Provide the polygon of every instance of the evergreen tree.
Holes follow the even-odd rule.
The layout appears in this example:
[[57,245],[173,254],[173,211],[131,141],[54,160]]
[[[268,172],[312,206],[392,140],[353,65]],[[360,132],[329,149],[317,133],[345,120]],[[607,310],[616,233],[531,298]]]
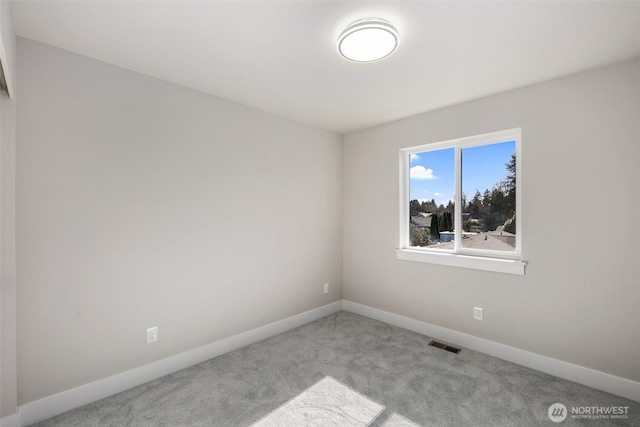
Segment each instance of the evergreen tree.
[[446,212],[443,214],[443,218],[442,223],[443,221],[442,230],[445,231],[449,231],[449,232],[453,231],[453,226],[452,213],[450,212]]
[[511,214],[515,212],[516,208],[516,157],[515,153],[512,153],[510,161],[504,165],[509,173],[506,178],[503,182],[504,196],[504,207],[506,211],[507,216],[511,216]]
[[410,203],[410,217],[417,216],[417,215],[421,210],[421,205],[419,201],[417,200],[411,200]]
[[474,196],[470,202],[469,203],[468,208],[468,212],[470,212],[476,214],[480,213],[482,210],[482,200],[483,198],[479,190],[476,190],[476,192]]
[[439,232],[440,230],[438,222],[438,217],[437,213],[432,213],[431,218],[430,233],[432,241],[433,240],[439,240],[440,238],[440,234]]
[[445,211],[448,212],[453,212],[455,207],[455,206],[452,200],[449,200],[449,202],[447,206],[445,207]]
[[489,189],[485,189],[482,199],[482,213],[486,213],[490,211],[491,203],[491,193]]

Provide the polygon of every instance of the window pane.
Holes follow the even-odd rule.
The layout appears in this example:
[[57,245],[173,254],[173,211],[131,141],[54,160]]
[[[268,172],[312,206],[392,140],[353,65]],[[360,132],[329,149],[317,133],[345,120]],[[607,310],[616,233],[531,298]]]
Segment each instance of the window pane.
[[455,186],[454,182],[455,174],[454,170],[455,154],[454,147],[445,149],[416,153],[410,155],[409,186],[410,213],[409,234],[409,246],[454,250],[453,242]]
[[516,247],[516,164],[515,160],[516,152],[515,141],[504,142],[461,149],[462,201],[463,208],[462,219],[463,238],[460,247],[467,248],[482,249],[500,251],[515,251]]

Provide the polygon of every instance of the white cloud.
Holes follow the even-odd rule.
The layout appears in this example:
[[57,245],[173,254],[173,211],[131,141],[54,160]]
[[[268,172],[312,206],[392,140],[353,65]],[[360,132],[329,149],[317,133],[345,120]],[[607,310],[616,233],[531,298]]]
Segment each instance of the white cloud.
[[433,179],[437,178],[433,174],[433,170],[429,168],[425,168],[423,165],[418,165],[410,168],[410,178],[420,180]]
[[410,162],[414,162],[416,160],[420,158],[418,154],[410,154]]
[[437,192],[433,194],[436,196],[443,196],[446,194]]

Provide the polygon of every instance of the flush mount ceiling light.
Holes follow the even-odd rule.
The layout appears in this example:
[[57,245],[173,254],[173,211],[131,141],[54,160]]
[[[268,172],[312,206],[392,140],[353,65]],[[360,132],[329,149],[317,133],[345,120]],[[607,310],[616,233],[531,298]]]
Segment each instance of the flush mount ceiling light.
[[354,22],[347,27],[341,34],[338,39],[338,50],[341,55],[348,60],[355,62],[371,62],[380,60],[392,54],[398,46],[399,40],[399,36],[397,30],[388,21],[378,18],[366,18]]

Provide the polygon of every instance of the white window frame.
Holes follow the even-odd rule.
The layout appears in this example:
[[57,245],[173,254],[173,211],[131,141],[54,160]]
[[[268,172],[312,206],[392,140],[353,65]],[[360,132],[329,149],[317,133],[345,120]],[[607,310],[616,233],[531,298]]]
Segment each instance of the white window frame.
[[[523,220],[521,207],[522,201],[521,128],[507,130],[406,148],[400,150],[400,178],[399,246],[396,252],[398,260],[414,261],[497,272],[521,275],[525,274],[526,261],[522,261],[522,226]],[[409,172],[411,155],[427,151],[431,151],[454,147],[455,196],[455,224],[462,224],[462,193],[461,189],[462,181],[461,158],[462,149],[477,146],[493,144],[515,140],[516,160],[516,250],[512,252],[465,248],[461,246],[461,239],[462,227],[456,226],[455,230],[454,249],[450,250],[410,246],[409,234],[410,214],[410,196],[409,191],[410,181]]]

